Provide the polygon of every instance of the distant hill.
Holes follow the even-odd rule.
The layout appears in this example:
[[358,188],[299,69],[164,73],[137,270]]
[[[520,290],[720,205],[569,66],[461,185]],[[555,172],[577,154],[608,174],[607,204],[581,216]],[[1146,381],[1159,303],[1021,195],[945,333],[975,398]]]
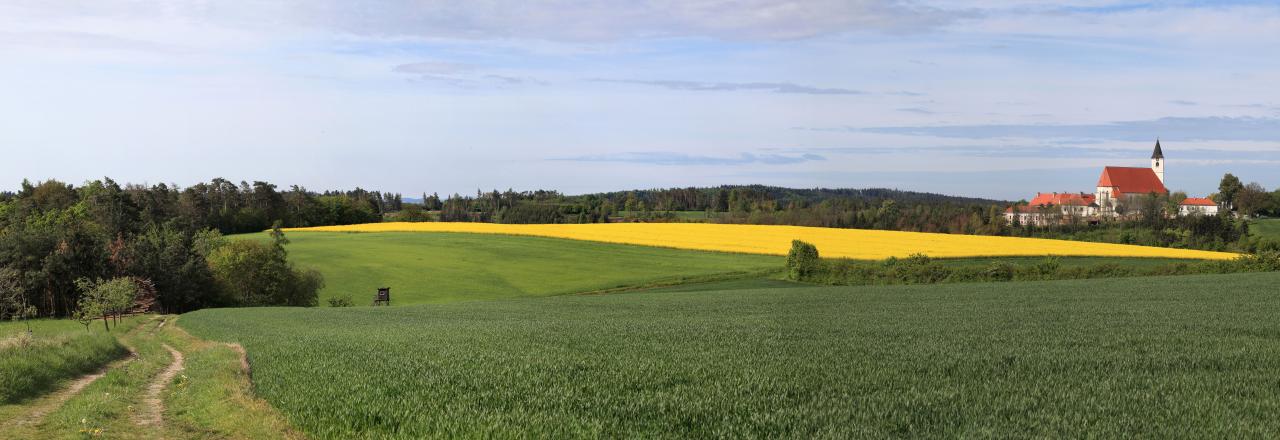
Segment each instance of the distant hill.
[[[443,200],[433,193],[423,204],[427,210],[439,212],[432,217],[444,221],[544,224],[549,223],[597,223],[617,221],[706,221],[722,223],[767,224],[936,232],[997,234],[1003,220],[1000,213],[1009,202],[997,200],[880,188],[858,189],[827,188],[799,189],[760,185],[727,185],[715,187],[698,187],[649,189],[570,195],[545,190],[518,192],[478,191],[475,196],[451,195]],[[704,214],[695,218],[684,214],[690,211]]]
[[[674,198],[712,200],[719,194],[726,195],[735,192],[750,194],[756,198],[784,201],[798,200],[810,204],[814,204],[836,199],[866,201],[889,200],[908,205],[945,203],[961,205],[1008,205],[1010,201],[958,196],[883,188],[822,188],[802,189],[760,185],[724,185],[716,187],[698,187],[620,191],[586,194],[577,197],[598,197],[614,201],[624,200],[630,196],[649,203],[664,199]],[[687,208],[698,210],[703,208],[691,206]]]

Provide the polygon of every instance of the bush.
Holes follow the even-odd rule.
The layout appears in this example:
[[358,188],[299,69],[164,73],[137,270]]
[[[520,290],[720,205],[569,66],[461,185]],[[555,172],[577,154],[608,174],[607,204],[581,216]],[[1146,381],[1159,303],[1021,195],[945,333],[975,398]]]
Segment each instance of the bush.
[[822,263],[817,248],[813,244],[798,240],[793,240],[792,245],[786,260],[786,266],[788,270],[788,278],[794,280],[804,280],[816,273],[821,269]]
[[1280,252],[1276,251],[1265,251],[1254,254],[1244,255],[1232,261],[1241,271],[1256,272],[1280,271]]
[[1056,278],[1062,266],[1056,257],[1050,256],[1043,260],[1030,266],[1022,268],[1019,270],[1016,278],[1020,280],[1047,280]]
[[989,281],[1010,281],[1014,279],[1017,270],[1016,266],[1008,262],[994,262],[983,271],[984,278]]
[[941,282],[951,277],[952,271],[940,264],[935,263],[926,255],[917,253],[900,260],[895,259],[887,260],[884,266],[888,269],[887,278],[895,283],[916,284],[929,284]]
[[319,272],[312,270],[296,270],[286,259],[286,255],[280,242],[273,245],[250,240],[242,240],[229,243],[215,250],[208,258],[210,269],[221,293],[221,303],[228,306],[315,306],[318,302],[318,292],[324,285],[323,278]]
[[344,295],[346,296],[335,297],[329,298],[327,302],[330,307],[352,307],[354,304],[351,295]]

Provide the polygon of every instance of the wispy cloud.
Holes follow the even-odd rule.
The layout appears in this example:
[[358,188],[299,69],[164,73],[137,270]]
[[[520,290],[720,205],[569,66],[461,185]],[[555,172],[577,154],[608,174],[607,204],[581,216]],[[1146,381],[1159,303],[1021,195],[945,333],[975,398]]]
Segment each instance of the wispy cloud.
[[1263,110],[1267,110],[1280,112],[1280,105],[1275,105],[1259,103],[1252,103],[1248,104],[1235,104],[1223,105],[1223,107],[1230,108],[1241,108]]
[[937,113],[935,112],[924,108],[918,107],[912,107],[908,108],[899,108],[895,111],[925,115],[932,115]]
[[[1088,147],[1057,145],[969,145],[965,146],[912,146],[890,147],[830,147],[779,149],[782,154],[818,154],[828,156],[926,155],[930,157],[949,156],[992,158],[1023,158],[1144,160],[1150,147],[1130,148]],[[1246,151],[1197,148],[1183,148],[1174,146],[1166,149],[1167,155],[1180,161],[1224,161],[1237,162],[1280,161],[1280,149]]]
[[867,93],[856,89],[819,87],[780,82],[715,82],[672,80],[601,79],[603,78],[596,78],[589,80],[595,82],[631,84],[660,87],[674,90],[695,91],[761,91],[784,94],[842,95],[861,95]]
[[424,61],[422,62],[409,63],[397,65],[391,69],[395,72],[400,73],[426,75],[447,75],[469,73],[476,71],[478,67],[472,64],[446,61]]
[[848,127],[844,130],[874,133],[973,139],[1006,138],[1089,138],[1128,141],[1142,141],[1160,138],[1180,140],[1262,141],[1280,141],[1280,118],[1230,117],[1167,117],[1153,120],[1137,121],[1121,121],[1098,124],[1066,124],[1060,125],[1038,124],[1008,124],[874,127],[857,129]]
[[488,73],[477,65],[447,61],[425,61],[421,62],[402,64],[392,67],[393,72],[410,75],[417,80],[439,82],[445,83],[461,87],[470,87],[486,85],[499,86],[544,85],[549,83],[537,78]]
[[814,161],[825,161],[826,157],[813,153],[791,154],[756,154],[744,152],[735,157],[731,156],[692,155],[683,153],[667,152],[629,152],[625,153],[580,156],[548,159],[556,161],[601,162],[613,162],[639,164],[674,166],[709,165],[741,165],[754,164],[777,165],[793,164]]
[[1194,101],[1184,100],[1170,100],[1169,103],[1182,106],[1196,106],[1199,104]]

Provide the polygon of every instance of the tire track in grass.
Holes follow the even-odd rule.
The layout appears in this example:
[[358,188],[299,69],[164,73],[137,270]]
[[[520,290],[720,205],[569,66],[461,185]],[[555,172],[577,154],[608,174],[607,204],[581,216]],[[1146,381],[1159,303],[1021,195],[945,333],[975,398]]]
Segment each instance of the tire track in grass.
[[173,359],[169,366],[156,377],[147,388],[141,414],[136,414],[135,423],[144,427],[158,426],[162,421],[162,417],[164,406],[161,394],[171,383],[175,375],[184,368],[184,354],[165,343],[161,346],[169,351]]
[[48,414],[58,409],[66,402],[80,393],[83,389],[104,376],[110,371],[124,366],[136,359],[139,355],[131,348],[127,357],[110,363],[105,367],[94,373],[83,376],[74,380],[65,388],[48,396],[41,398],[32,405],[31,411],[11,422],[9,427],[25,427],[38,425]]

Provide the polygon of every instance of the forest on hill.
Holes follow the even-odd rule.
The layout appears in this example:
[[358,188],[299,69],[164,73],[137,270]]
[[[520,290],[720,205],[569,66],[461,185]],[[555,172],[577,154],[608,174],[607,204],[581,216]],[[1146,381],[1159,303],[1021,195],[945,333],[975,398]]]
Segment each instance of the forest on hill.
[[929,232],[976,233],[997,234],[992,225],[1000,222],[1000,210],[1009,202],[889,189],[795,189],[758,185],[740,186],[697,187],[624,191],[578,195],[567,195],[554,191],[479,191],[473,196],[452,195],[442,200],[437,194],[423,195],[421,204],[403,204],[404,211],[388,218],[399,221],[462,221],[508,223],[597,223],[615,221],[681,221],[680,212],[706,212],[708,217],[721,222],[899,230]]

